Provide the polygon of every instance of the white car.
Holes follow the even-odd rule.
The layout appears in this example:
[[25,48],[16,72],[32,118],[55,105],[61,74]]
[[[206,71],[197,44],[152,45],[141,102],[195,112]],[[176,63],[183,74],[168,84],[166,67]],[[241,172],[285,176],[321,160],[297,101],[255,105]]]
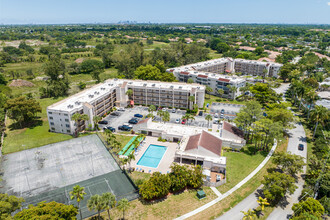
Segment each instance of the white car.
[[165,112],[167,111],[167,108],[163,108],[162,111]]
[[175,122],[176,123],[180,123],[180,119],[176,119]]
[[128,123],[124,123],[123,125],[125,125],[131,128],[133,127],[133,125]]
[[215,113],[214,116],[214,118],[218,118],[219,117],[218,113]]
[[120,111],[124,111],[126,110],[122,107],[120,107],[116,110]]
[[176,113],[176,109],[174,107],[172,110],[172,113]]

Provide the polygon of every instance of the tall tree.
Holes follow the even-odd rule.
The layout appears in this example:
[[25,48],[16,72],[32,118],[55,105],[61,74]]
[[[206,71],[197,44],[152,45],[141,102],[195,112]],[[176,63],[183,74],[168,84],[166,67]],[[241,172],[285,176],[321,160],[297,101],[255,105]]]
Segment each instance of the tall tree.
[[125,198],[121,199],[118,203],[118,209],[123,211],[123,219],[125,219],[125,211],[129,208],[130,204],[129,206],[129,201]]
[[116,199],[115,195],[111,194],[113,193],[108,192],[107,193],[103,193],[102,196],[101,195],[103,201],[104,207],[107,211],[109,220],[111,219],[110,216],[110,208],[111,210],[114,206],[115,208],[116,203]]
[[212,115],[209,114],[205,116],[205,120],[209,121],[208,122],[208,128],[209,126],[210,121],[212,121],[213,117],[212,119]]
[[20,97],[11,99],[7,100],[7,101],[4,107],[7,109],[9,118],[10,118],[16,121],[20,126],[21,127],[25,124],[32,122],[35,118],[37,114],[37,113],[41,113],[42,111],[40,104],[34,99],[26,99],[25,95]]
[[75,199],[77,201],[78,207],[80,214],[80,219],[82,220],[82,215],[80,206],[80,202],[84,199],[84,195],[87,193],[83,190],[86,188],[82,187],[79,187],[81,186],[77,185],[73,187],[73,191],[70,192],[70,199],[73,200]]
[[313,139],[314,139],[317,128],[320,122],[324,127],[325,123],[329,120],[329,111],[326,107],[322,106],[315,105],[317,106],[314,107],[316,108],[311,111],[311,117],[312,121],[316,123],[313,135]]
[[294,216],[297,217],[302,215],[305,213],[311,214],[311,215],[321,219],[321,218],[325,211],[324,208],[319,201],[314,199],[310,197],[309,197],[305,200],[301,201],[298,203],[293,204],[292,209],[294,212]]
[[100,195],[94,194],[96,195],[91,196],[87,203],[87,206],[90,211],[97,211],[98,215],[98,219],[101,220],[100,214],[103,209],[105,209],[105,206],[104,201]]

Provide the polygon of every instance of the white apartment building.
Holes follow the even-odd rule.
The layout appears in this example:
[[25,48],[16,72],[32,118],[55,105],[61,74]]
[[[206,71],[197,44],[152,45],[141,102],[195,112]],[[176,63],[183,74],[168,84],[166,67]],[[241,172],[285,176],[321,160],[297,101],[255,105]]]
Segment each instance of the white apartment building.
[[[246,75],[263,76],[270,76],[277,77],[278,74],[282,65],[277,63],[265,62],[240,59],[224,58],[216,59],[187,65],[175,68],[169,69],[166,71],[174,74],[178,81],[187,82],[190,77],[194,82],[205,85],[210,86],[213,90],[213,94],[217,94],[218,89],[224,89],[224,97],[231,98],[235,98],[240,95],[239,87],[245,87],[245,79],[240,77],[223,75],[227,73],[232,73],[239,72]],[[227,86],[237,87],[237,92],[231,92]]]
[[[78,131],[81,131],[88,127],[94,128],[94,124],[93,120],[94,116],[103,116],[114,107],[125,107],[132,102],[132,104],[151,105],[176,108],[192,108],[193,104],[197,104],[199,108],[203,107],[205,91],[205,87],[198,84],[174,83],[151,81],[132,80],[120,79],[111,79],[67,98],[50,106],[47,107],[47,112],[50,129],[52,132],[72,134]],[[84,114],[88,115],[89,119],[88,121],[80,121],[77,123],[71,119],[75,113]],[[133,93],[132,97],[128,97],[126,93],[128,89],[132,89]],[[194,102],[188,100],[190,96],[194,97]]]

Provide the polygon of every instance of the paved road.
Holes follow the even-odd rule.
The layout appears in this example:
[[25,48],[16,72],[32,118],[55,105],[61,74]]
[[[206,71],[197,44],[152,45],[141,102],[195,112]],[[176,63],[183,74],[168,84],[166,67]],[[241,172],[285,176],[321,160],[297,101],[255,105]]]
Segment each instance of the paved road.
[[[303,128],[301,124],[296,123],[294,129],[289,130],[289,135],[290,135],[288,144],[287,151],[302,156],[306,159],[307,153],[306,136]],[[243,200],[233,208],[225,213],[225,214],[216,219],[218,220],[224,220],[228,219],[235,220],[241,220],[243,217],[243,213],[240,211],[246,211],[250,209],[258,208],[257,197],[257,190],[261,188],[261,185],[258,189]],[[295,193],[287,198],[288,205],[284,208],[278,207],[272,212],[268,219],[273,220],[283,219],[287,219],[287,216],[292,214],[291,208],[293,204],[297,202],[302,190],[303,180],[299,177],[298,184],[298,188]],[[284,94],[289,87],[289,84],[283,84],[278,88],[274,90],[278,93],[282,93]],[[298,146],[301,142],[304,146],[304,151],[299,151]]]
[[[305,162],[306,162],[307,154],[307,148],[306,135],[303,126],[299,123],[295,124],[296,128],[290,130],[289,133],[290,137],[289,139],[287,151],[297,155],[299,155],[305,158]],[[270,220],[287,219],[287,218],[294,213],[291,209],[293,204],[298,202],[298,198],[300,195],[302,191],[304,183],[304,180],[300,177],[299,177],[297,185],[298,187],[294,193],[293,195],[287,196],[287,200],[288,204],[284,207],[279,206],[275,208],[273,212],[271,213],[267,219]],[[304,150],[299,152],[298,148],[298,144],[300,144],[300,143],[304,145]],[[303,173],[305,173],[306,169],[306,167],[304,167],[304,169]]]

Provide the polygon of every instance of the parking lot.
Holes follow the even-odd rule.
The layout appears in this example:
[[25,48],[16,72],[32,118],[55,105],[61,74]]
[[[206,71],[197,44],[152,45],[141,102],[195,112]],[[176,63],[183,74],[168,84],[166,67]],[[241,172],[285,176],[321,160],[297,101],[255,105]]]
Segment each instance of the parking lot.
[[[137,106],[133,108],[125,108],[125,111],[117,111],[121,115],[117,116],[109,115],[104,118],[103,120],[107,121],[109,123],[107,125],[99,124],[99,126],[102,130],[105,127],[110,126],[116,129],[117,133],[118,132],[118,126],[120,126],[124,124],[124,123],[128,123],[129,120],[134,117],[134,114],[140,114],[144,116],[148,115],[149,114],[148,109],[148,107],[142,106]],[[176,123],[176,119],[180,119],[180,124],[181,122],[181,118],[186,114],[186,110],[179,110],[179,109],[174,113],[173,114],[171,109],[166,110],[170,113],[170,121],[166,123]],[[195,120],[191,122],[192,121],[189,121],[189,125],[202,127],[206,127],[208,126],[208,122],[209,121],[205,120],[205,114],[204,113],[203,116],[195,116]],[[157,116],[157,112],[153,112],[154,116],[155,116],[154,121],[159,122],[161,120],[159,116]],[[210,127],[212,123],[213,122],[210,122]]]
[[224,110],[224,115],[231,116],[235,116],[240,110],[244,105],[237,104],[221,103],[212,103],[212,105],[210,109],[211,114],[214,113],[214,114],[216,113],[220,114],[222,109]]

